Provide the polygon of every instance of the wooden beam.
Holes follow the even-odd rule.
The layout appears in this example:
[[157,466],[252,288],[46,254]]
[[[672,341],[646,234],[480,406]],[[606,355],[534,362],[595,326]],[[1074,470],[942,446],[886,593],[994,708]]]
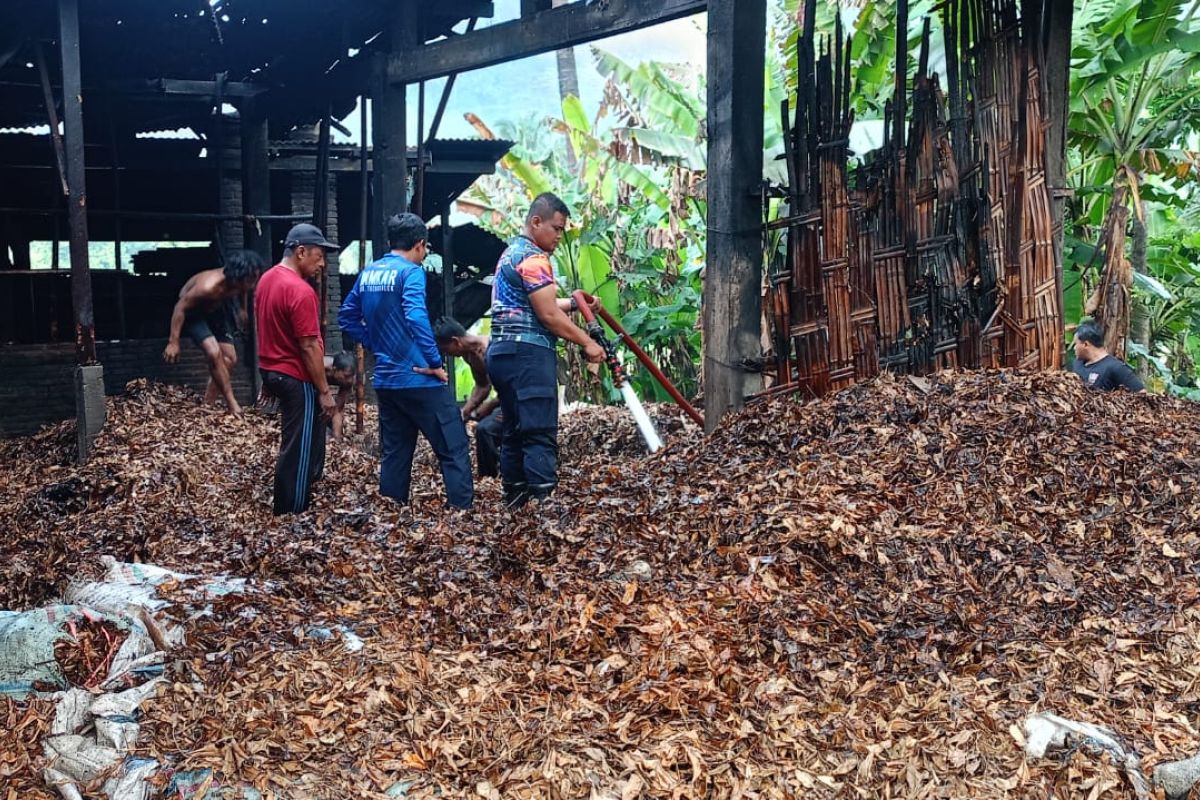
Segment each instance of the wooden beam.
[[194,97],[205,99],[215,98],[219,95],[226,100],[241,100],[254,98],[266,92],[268,87],[246,82],[226,81],[218,85],[217,81],[158,78],[160,79],[115,81],[108,83],[106,88],[110,91],[128,94],[141,94],[171,96]]
[[49,78],[42,46],[40,41],[35,43],[34,48],[50,130],[50,135],[55,156],[63,196],[67,196],[69,192],[67,184],[64,147],[57,114],[55,101]]
[[[457,73],[451,73],[448,77],[444,87],[427,137],[431,140],[436,138],[449,99],[457,78]],[[478,17],[472,17],[469,21],[465,33],[470,34],[475,28],[478,21]]]
[[609,0],[601,3],[579,2],[539,12],[530,17],[492,26],[416,48],[404,49],[392,52],[388,65],[388,79],[394,83],[410,83],[481,68],[612,36],[705,11],[710,4],[705,0]]
[[703,305],[705,421],[709,431],[716,427],[724,413],[741,408],[746,397],[761,389],[761,376],[748,372],[742,365],[760,358],[762,242],[761,198],[764,134],[763,120],[766,0],[714,0],[710,3],[708,30],[708,105],[709,131],[707,191],[708,201],[707,261]]
[[58,9],[63,81],[64,131],[64,144],[68,190],[69,247],[71,268],[72,301],[76,328],[76,358],[79,365],[96,364],[93,299],[89,266],[83,113],[78,0],[60,0]]

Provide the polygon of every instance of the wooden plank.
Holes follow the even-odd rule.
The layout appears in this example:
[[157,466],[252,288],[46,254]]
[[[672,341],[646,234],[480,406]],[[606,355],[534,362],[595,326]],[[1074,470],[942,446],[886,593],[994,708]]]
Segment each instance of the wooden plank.
[[747,396],[761,390],[761,376],[747,372],[742,365],[761,356],[760,333],[762,251],[760,186],[763,166],[764,47],[766,26],[765,0],[714,0],[709,6],[708,47],[708,100],[710,137],[708,151],[708,253],[703,306],[705,420],[711,431],[726,412],[742,407]]
[[411,83],[484,67],[573,46],[612,36],[705,11],[711,4],[706,0],[610,0],[602,3],[574,3],[557,8],[539,11],[532,16],[485,28],[422,46],[395,50],[390,57],[387,72],[391,83]]

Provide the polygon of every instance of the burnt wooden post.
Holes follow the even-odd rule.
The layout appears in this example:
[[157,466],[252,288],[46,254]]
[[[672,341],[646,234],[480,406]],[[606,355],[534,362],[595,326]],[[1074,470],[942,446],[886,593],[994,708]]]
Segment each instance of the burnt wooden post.
[[[213,160],[215,171],[215,182],[216,190],[215,205],[219,213],[226,213],[232,210],[228,207],[225,192],[225,143],[226,129],[223,109],[225,101],[224,94],[224,84],[227,73],[219,73],[215,76],[216,89],[213,101],[213,127],[210,134],[211,143],[209,155]],[[221,222],[215,222],[214,227],[214,237],[217,247],[221,265],[224,266],[226,254],[230,248]]]
[[1069,94],[1069,77],[1073,7],[1073,3],[1047,2],[1041,18],[1042,27],[1043,71],[1045,82],[1045,100],[1048,123],[1046,134],[1046,179],[1051,191],[1053,218],[1054,246],[1059,275],[1058,286],[1061,308],[1063,284],[1062,278],[1065,200],[1072,194],[1066,183],[1066,146],[1070,99]]
[[761,378],[746,371],[744,364],[761,356],[760,334],[762,257],[760,191],[763,169],[763,145],[764,51],[766,15],[765,0],[715,0],[709,3],[708,45],[708,248],[703,308],[705,417],[708,430],[715,428],[725,413],[742,407],[745,397],[761,387]]
[[[360,214],[358,272],[362,272],[368,262],[369,232],[371,228],[370,203],[367,96],[360,96],[360,147],[359,158],[360,180]],[[356,414],[355,431],[360,434],[364,431],[365,397],[365,353],[363,345],[357,344],[355,349],[356,359],[356,377],[355,382]]]
[[59,0],[59,15],[63,92],[64,151],[68,192],[68,230],[73,304],[76,327],[76,354],[78,364],[93,364],[96,360],[93,304],[89,266],[85,161],[78,9],[78,0]]
[[68,194],[69,247],[71,267],[72,299],[75,323],[76,360],[75,381],[78,459],[86,461],[95,437],[103,426],[105,413],[103,371],[96,358],[93,302],[89,267],[82,87],[78,0],[59,0],[58,10],[63,86],[64,148]]
[[[373,125],[372,129],[374,193],[376,200],[373,224],[373,237],[376,253],[387,252],[386,220],[393,215],[407,210],[408,184],[406,83],[391,83],[388,78],[388,54],[379,54],[374,63],[374,76],[372,91]],[[415,0],[400,0],[392,24],[390,40],[392,53],[410,53],[416,50],[420,43],[417,29],[419,10]]]
[[[313,209],[314,223],[324,234],[328,234],[329,210],[329,163],[331,139],[331,121],[332,109],[328,108],[319,125],[318,149],[314,193]],[[329,268],[337,269],[336,264],[327,264],[326,269],[321,271],[318,278],[318,293],[320,297],[320,323],[323,337],[327,340],[327,311],[329,303]]]
[[[246,218],[243,237],[246,248],[255,252],[269,265],[272,259],[271,225],[262,218],[270,214],[269,132],[267,119],[253,100],[244,100],[239,110],[240,118],[239,130],[241,141],[243,214]],[[244,359],[249,371],[252,400],[256,402],[262,387],[258,367],[256,320],[253,311],[254,290],[251,290],[247,299],[249,313],[247,323],[248,328]]]
[[108,117],[108,128],[111,153],[111,173],[113,185],[114,227],[114,254],[118,324],[118,337],[124,339],[128,336],[126,314],[124,273],[122,267],[122,236],[121,213],[122,209],[121,188],[121,165],[119,139],[117,129],[117,109],[111,92],[107,96],[106,110]]
[[[442,314],[448,318],[454,318],[455,268],[454,236],[450,218],[453,201],[443,210],[441,218],[442,234],[442,280],[443,302]],[[445,359],[450,390],[453,396],[457,398],[454,360],[451,356]]]
[[426,170],[425,164],[427,149],[425,126],[425,81],[418,83],[417,151],[417,164],[413,191],[412,210],[423,219],[426,218],[424,193]]

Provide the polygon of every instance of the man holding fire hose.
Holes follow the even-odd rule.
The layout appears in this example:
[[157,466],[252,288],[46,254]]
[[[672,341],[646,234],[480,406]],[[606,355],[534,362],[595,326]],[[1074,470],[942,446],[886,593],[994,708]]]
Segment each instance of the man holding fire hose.
[[558,397],[556,379],[556,342],[560,338],[580,345],[588,363],[602,363],[606,357],[604,350],[582,329],[572,322],[567,313],[578,309],[575,299],[557,297],[557,285],[550,257],[562,239],[570,212],[560,198],[545,192],[533,200],[521,235],[503,252],[496,267],[493,289],[491,341],[486,355],[487,369],[499,398],[504,422],[500,463],[505,502],[511,509],[549,496],[557,482]]

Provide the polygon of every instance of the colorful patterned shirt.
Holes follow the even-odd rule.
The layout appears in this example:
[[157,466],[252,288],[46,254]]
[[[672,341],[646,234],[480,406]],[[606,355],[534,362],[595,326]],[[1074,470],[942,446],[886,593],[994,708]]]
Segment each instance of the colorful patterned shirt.
[[499,258],[493,285],[492,322],[493,339],[517,336],[545,337],[547,346],[553,346],[555,338],[539,320],[533,310],[529,297],[531,293],[556,284],[550,256],[526,236],[518,236]]

